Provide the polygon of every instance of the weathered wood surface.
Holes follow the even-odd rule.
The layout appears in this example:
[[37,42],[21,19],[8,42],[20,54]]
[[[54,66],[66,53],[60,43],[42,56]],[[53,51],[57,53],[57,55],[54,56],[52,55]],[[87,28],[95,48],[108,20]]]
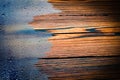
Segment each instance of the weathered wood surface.
[[39,61],[36,65],[40,70],[42,72],[47,74],[49,78],[49,80],[119,80],[120,78],[119,79],[120,73],[120,65],[119,60],[120,62],[120,57],[116,58],[117,57],[97,57],[92,58],[88,57],[89,58],[74,58],[58,59],[43,59]]
[[55,9],[61,10],[61,12],[59,13],[50,14],[46,15],[36,16],[34,17],[34,21],[31,22],[31,26],[32,24],[36,30],[42,30],[44,29],[53,34],[53,37],[49,38],[49,40],[52,44],[52,47],[50,53],[49,51],[45,57],[56,57],[75,56],[110,56],[119,55],[120,51],[119,47],[120,47],[119,43],[120,41],[120,36],[119,38],[120,32],[120,25],[119,27],[120,20],[119,13],[120,15],[119,5],[119,1],[115,0],[116,1],[110,0],[66,0],[50,0],[47,2],[49,2],[53,5]]
[[115,0],[114,1],[112,0],[107,0],[103,1],[105,0],[100,1],[96,0],[49,0],[49,2],[53,4],[54,8],[62,11],[62,12],[57,14],[53,14],[38,16],[35,17],[33,22],[30,23],[34,26],[35,29],[48,29],[55,28],[74,27],[92,27],[90,26],[95,27],[101,27],[108,26],[110,27],[119,26],[120,17],[118,17],[120,12],[119,9],[118,4],[119,6],[119,1]]
[[119,62],[120,58],[119,59],[120,51],[120,25],[119,27],[120,19],[120,12],[119,8],[120,8],[118,0],[51,0],[47,1],[49,2],[53,5],[55,9],[59,9],[63,12],[45,15],[37,16],[34,17],[34,21],[29,24],[34,25],[34,29],[38,30],[42,30],[44,29],[53,34],[53,37],[49,38],[49,42],[53,43],[52,44],[52,47],[50,51],[51,52],[47,52],[45,57],[39,61],[36,65],[42,72],[47,74],[50,80],[119,80],[120,78],[120,66]]

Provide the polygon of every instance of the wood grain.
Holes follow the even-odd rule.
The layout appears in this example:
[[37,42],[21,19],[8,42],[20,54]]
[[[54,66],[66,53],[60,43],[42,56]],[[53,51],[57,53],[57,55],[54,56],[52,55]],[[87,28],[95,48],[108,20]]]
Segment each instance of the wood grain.
[[47,74],[50,80],[119,80],[120,72],[119,56],[120,54],[120,25],[119,27],[120,19],[120,10],[119,1],[117,0],[66,0],[49,0],[47,1],[53,5],[55,9],[61,10],[61,12],[52,14],[37,16],[34,17],[34,21],[33,21],[29,24],[33,25],[34,29],[39,31],[40,30],[45,30],[51,33],[52,33],[53,36],[49,38],[49,42],[53,43],[52,44],[52,47],[50,51],[46,53],[46,56],[39,61],[36,65],[42,72]]

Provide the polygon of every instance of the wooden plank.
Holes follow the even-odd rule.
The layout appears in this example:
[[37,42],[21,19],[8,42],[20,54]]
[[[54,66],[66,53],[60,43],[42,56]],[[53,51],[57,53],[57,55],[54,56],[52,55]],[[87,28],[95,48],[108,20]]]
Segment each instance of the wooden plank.
[[[49,2],[53,4],[54,8],[63,11],[61,12],[56,14],[52,14],[37,16],[33,19],[35,20],[30,23],[30,24],[34,26],[35,29],[46,29],[66,27],[78,27],[91,26],[95,26],[99,27],[101,26],[105,26],[109,27],[110,26],[115,27],[113,26],[118,26],[120,21],[120,18],[118,17],[120,12],[119,9],[119,5],[118,7],[119,2],[117,0],[115,1],[107,0],[109,1],[97,1],[92,0],[88,1],[84,0],[68,0],[70,1],[62,0],[63,1],[59,0],[49,0]],[[113,10],[115,11],[112,11]]]
[[[48,31],[48,32],[52,33],[53,37],[49,38],[49,42],[53,43],[52,44],[52,46],[51,51],[47,52],[47,55],[44,57],[55,57],[60,56],[58,57],[71,56],[96,56],[110,56],[119,55],[119,50],[120,44],[119,46],[120,36],[119,38],[120,32],[120,26],[119,28],[120,19],[118,18],[117,18],[120,11],[119,10],[118,1],[116,0],[113,5],[112,3],[114,2],[112,0],[99,1],[93,0],[67,0],[69,1],[63,0],[49,0],[50,3],[53,4],[54,8],[61,10],[63,12],[51,14],[38,16],[35,17],[33,22],[30,23],[35,26],[33,27],[37,30],[43,29]],[[111,6],[114,6],[115,10],[116,11],[111,11],[113,10]]]
[[113,80],[117,80],[117,79],[119,80],[120,68],[119,69],[120,65],[119,62],[120,58],[118,57],[119,58],[113,57],[97,57],[92,58],[88,57],[90,58],[73,58],[59,59],[55,60],[57,59],[43,59],[39,61],[36,65],[40,70],[42,72],[47,74],[50,80],[107,80],[105,79]]
[[59,13],[50,14],[46,15],[35,16],[33,21],[29,24],[33,25],[34,29],[39,30],[45,30],[51,33],[52,33],[53,36],[48,39],[52,44],[51,50],[45,54],[47,55],[41,59],[40,60],[36,65],[43,73],[47,74],[49,79],[52,80],[119,80],[120,78],[120,49],[120,19],[119,1],[117,0],[65,0],[48,0],[48,2],[52,4],[55,9],[61,10],[61,12]]

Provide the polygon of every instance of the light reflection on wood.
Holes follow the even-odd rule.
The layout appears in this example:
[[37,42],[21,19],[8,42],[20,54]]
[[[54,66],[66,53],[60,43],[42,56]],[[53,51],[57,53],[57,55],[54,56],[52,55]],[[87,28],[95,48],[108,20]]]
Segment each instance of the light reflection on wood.
[[[34,26],[34,29],[39,30],[46,30],[54,35],[48,40],[52,43],[52,47],[50,51],[45,54],[47,55],[36,64],[36,65],[42,72],[47,74],[50,80],[112,80],[119,80],[120,68],[120,61],[119,63],[120,57],[119,59],[120,51],[119,46],[120,40],[120,29],[119,25],[120,21],[119,15],[120,11],[118,9],[118,4],[117,0],[116,1],[110,0],[48,0],[54,7],[56,9],[62,10],[62,13],[43,15],[39,16],[35,16],[33,21],[30,24]],[[99,57],[83,58],[79,58],[79,56],[103,56],[103,58],[102,57],[98,58]],[[113,12],[113,5],[115,9]],[[108,57],[110,56],[115,56],[113,57]],[[106,59],[104,56],[107,56]],[[65,57],[65,59],[62,58]],[[69,58],[72,57],[74,58]]]

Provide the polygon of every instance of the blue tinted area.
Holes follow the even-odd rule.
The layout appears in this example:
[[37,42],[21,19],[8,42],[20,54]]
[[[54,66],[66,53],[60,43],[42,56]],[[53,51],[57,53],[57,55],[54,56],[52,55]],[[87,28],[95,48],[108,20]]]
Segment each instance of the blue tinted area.
[[0,62],[0,67],[1,65],[0,72],[0,77],[1,75],[0,80],[47,80],[47,76],[45,74],[41,74],[36,68],[33,64],[36,63],[37,59],[29,58],[22,59],[18,59],[8,58],[10,59],[2,60]]
[[11,24],[19,24],[23,23],[21,24],[32,21],[33,17],[34,16],[39,15],[53,13],[58,12],[60,11],[56,10],[53,9],[51,4],[47,3],[47,0],[18,0],[20,1],[16,0],[0,0],[0,16],[1,14],[0,19],[1,21],[0,22],[4,22],[6,25]]
[[34,64],[38,61],[37,57],[38,58],[45,56],[45,53],[49,51],[51,46],[51,45],[47,40],[47,38],[51,36],[51,34],[46,32],[47,31],[37,31],[33,30],[31,26],[28,23],[33,20],[33,17],[37,15],[41,15],[46,14],[60,12],[52,8],[52,5],[47,2],[47,0],[0,0],[0,80],[47,80],[47,75],[43,74],[36,68]]

